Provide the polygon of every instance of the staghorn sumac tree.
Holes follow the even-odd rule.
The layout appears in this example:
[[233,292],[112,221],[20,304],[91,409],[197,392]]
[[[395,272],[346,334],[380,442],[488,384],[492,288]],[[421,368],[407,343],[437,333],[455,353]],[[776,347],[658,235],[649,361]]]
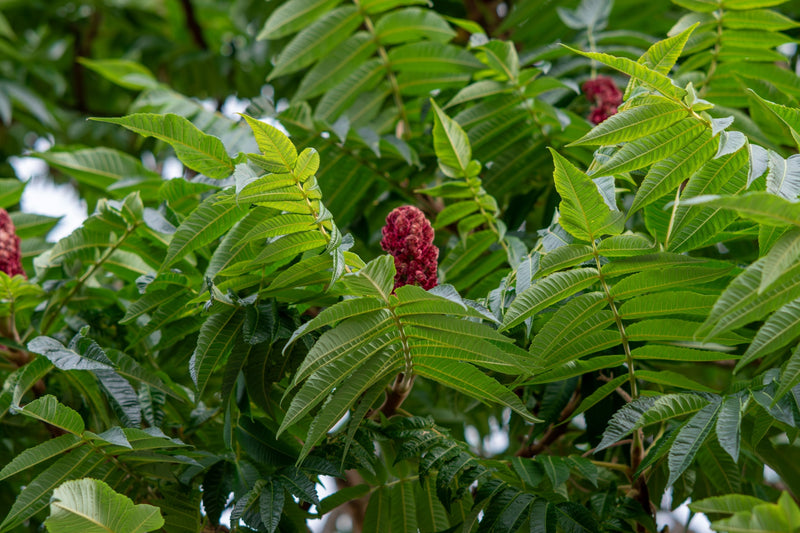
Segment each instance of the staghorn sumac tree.
[[[0,182],[0,282],[0,512],[0,532],[37,530],[184,531],[430,531],[641,532],[663,528],[662,499],[708,516],[715,531],[797,531],[800,523],[800,442],[800,127],[797,5],[774,0],[585,1],[557,6],[531,0],[511,4],[398,1],[289,0],[284,2],[97,3],[38,27],[14,4],[0,14],[0,40],[9,57],[0,59],[0,137],[15,155],[32,135],[50,135],[56,146],[26,155],[43,160],[54,178],[73,184],[92,209],[84,224],[54,243],[44,239],[56,221],[17,208],[26,184],[12,176]],[[193,50],[185,63],[215,76],[213,88],[171,65],[169,54],[129,35],[137,21],[155,43],[174,40]],[[72,31],[74,62],[36,56],[46,32]],[[40,84],[70,73],[75,83],[45,101]],[[103,19],[127,29],[116,44],[101,31]],[[236,91],[244,110],[234,115],[222,104]],[[211,96],[222,112],[192,96]]]

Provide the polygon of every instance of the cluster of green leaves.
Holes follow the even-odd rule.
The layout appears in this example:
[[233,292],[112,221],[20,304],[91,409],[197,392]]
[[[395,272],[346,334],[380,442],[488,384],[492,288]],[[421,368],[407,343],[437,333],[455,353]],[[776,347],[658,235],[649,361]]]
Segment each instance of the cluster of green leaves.
[[63,146],[80,145],[125,148],[126,140],[108,129],[87,125],[86,114],[113,116],[123,114],[131,102],[131,93],[117,90],[105,79],[107,75],[118,76],[127,90],[154,86],[152,72],[157,72],[159,80],[188,95],[223,100],[235,93],[256,95],[263,84],[263,77],[256,67],[268,61],[268,50],[247,30],[249,24],[262,24],[273,6],[253,0],[160,3],[155,1],[72,2],[67,0],[38,0],[31,2],[7,0],[0,8],[0,162],[2,175],[12,175],[7,159],[31,148],[36,138],[42,136]]
[[[210,111],[131,60],[82,60],[82,64],[114,84],[139,93],[119,118],[97,118],[88,125],[105,135],[136,134],[139,141],[95,146],[61,147],[35,155],[77,184],[94,211],[81,227],[51,246],[43,238],[57,220],[13,211],[30,280],[0,274],[2,349],[0,502],[8,507],[0,532],[38,526],[51,508],[46,525],[52,532],[76,527],[88,515],[111,530],[197,531],[218,526],[226,509],[235,530],[272,532],[302,529],[308,519],[340,516],[350,504],[352,520],[369,531],[655,531],[653,508],[671,486],[673,507],[692,497],[692,511],[708,513],[718,531],[794,531],[798,510],[788,494],[799,495],[800,351],[800,203],[798,77],[776,61],[798,61],[776,51],[797,24],[773,9],[778,0],[676,1],[690,10],[665,41],[609,26],[634,4],[590,0],[542,13],[539,1],[520,2],[507,18],[519,43],[484,36],[488,28],[418,2],[290,0],[275,7],[260,33],[276,55],[269,77],[283,103],[254,96],[241,119]],[[376,246],[386,212],[411,201],[436,214],[440,285],[428,291],[412,286],[394,288],[395,263]],[[619,113],[590,130],[578,85],[600,69],[628,83]],[[524,20],[534,29],[560,20],[572,30],[571,47],[540,47]],[[146,160],[154,154],[159,162],[174,154],[187,171],[167,181]],[[26,184],[10,178],[1,182],[0,207],[16,206]],[[491,452],[483,443],[500,423],[509,449]],[[321,476],[337,478],[338,490],[324,499],[317,493]],[[764,464],[779,474],[781,485],[764,482]],[[752,84],[757,69],[780,72]]]

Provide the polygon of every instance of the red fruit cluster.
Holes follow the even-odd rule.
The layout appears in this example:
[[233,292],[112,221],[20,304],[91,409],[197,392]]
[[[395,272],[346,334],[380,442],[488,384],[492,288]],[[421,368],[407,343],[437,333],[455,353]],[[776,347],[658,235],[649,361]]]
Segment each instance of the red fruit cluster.
[[395,288],[407,285],[417,285],[427,290],[437,285],[437,270],[438,248],[433,245],[434,232],[430,223],[418,208],[411,206],[402,206],[393,210],[386,218],[386,224],[382,230],[383,238],[381,242],[382,249],[393,256],[396,269],[395,282]]
[[617,113],[618,107],[622,102],[623,94],[609,77],[601,76],[585,81],[582,87],[582,91],[588,100],[593,103],[589,117],[589,120],[595,125],[602,122],[611,116]]
[[18,275],[26,276],[21,264],[20,239],[16,234],[14,225],[8,213],[4,209],[0,208],[0,270],[11,276]]

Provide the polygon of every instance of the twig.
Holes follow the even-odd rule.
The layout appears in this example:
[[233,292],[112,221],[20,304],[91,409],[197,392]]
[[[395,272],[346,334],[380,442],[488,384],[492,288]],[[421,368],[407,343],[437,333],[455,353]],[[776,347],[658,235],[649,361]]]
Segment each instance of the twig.
[[569,418],[578,406],[580,402],[580,395],[576,390],[569,402],[561,412],[558,420],[555,424],[551,424],[539,440],[527,446],[523,446],[514,454],[519,457],[533,457],[541,453],[567,432],[568,426],[560,423]]

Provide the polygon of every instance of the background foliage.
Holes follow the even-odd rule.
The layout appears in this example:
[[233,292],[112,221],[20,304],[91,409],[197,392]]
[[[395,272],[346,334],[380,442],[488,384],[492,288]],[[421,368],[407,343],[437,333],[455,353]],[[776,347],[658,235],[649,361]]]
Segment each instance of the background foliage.
[[[0,3],[0,150],[5,158],[24,154],[46,161],[50,179],[74,186],[92,213],[79,229],[54,244],[45,239],[58,220],[18,210],[25,185],[9,162],[0,165],[0,206],[11,212],[27,277],[1,274],[0,531],[75,530],[86,515],[114,531],[226,531],[294,531],[323,516],[327,531],[654,531],[662,497],[672,510],[689,498],[691,511],[708,515],[716,531],[797,531],[800,523],[800,346],[800,129],[797,3],[767,0],[435,2],[392,0],[5,2]],[[395,286],[395,261],[381,249],[381,229],[390,210],[409,203],[423,209],[437,230],[438,287]],[[611,80],[623,95],[620,101],[586,95],[597,80]],[[615,114],[595,127],[587,120],[600,107]],[[325,475],[331,493],[321,499],[318,481]],[[53,146],[45,152],[32,150],[40,137]]]

